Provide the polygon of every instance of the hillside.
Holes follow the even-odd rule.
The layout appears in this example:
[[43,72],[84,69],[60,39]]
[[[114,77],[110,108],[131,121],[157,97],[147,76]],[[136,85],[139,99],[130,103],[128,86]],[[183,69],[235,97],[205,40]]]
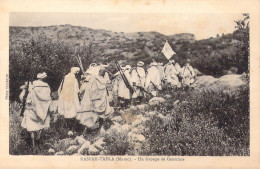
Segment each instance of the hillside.
[[[172,47],[178,55],[176,59],[183,65],[183,59],[188,57],[192,59],[192,64],[205,74],[221,76],[222,74],[222,70],[230,68],[231,64],[227,63],[223,66],[221,65],[226,58],[235,55],[236,51],[235,45],[238,43],[241,38],[237,33],[230,34],[219,37],[196,41],[194,34],[185,33],[167,36],[157,32],[141,32],[131,33],[115,32],[104,30],[97,30],[84,27],[68,25],[61,25],[59,26],[35,27],[10,27],[10,40],[12,47],[21,47],[22,43],[28,41],[32,38],[36,38],[38,36],[42,36],[52,40],[54,42],[58,40],[64,42],[71,47],[75,49],[75,45],[88,46],[91,44],[94,57],[101,61],[108,62],[113,59],[125,60],[135,62],[140,59],[148,63],[154,58],[159,61],[165,62],[167,61],[162,54],[161,51],[166,39],[167,39]],[[210,64],[214,64],[211,67]]]
[[36,27],[9,27],[10,49],[10,94],[12,99],[14,97],[12,93],[16,93],[17,87],[23,83],[23,80],[29,78],[30,66],[23,66],[30,64],[31,59],[36,72],[42,70],[47,72],[49,76],[50,84],[53,90],[56,90],[64,74],[69,71],[71,66],[78,66],[74,54],[80,54],[85,70],[91,62],[111,63],[110,72],[116,71],[112,61],[116,60],[135,66],[138,61],[141,60],[148,64],[154,59],[165,64],[167,60],[161,52],[163,46],[166,40],[167,40],[177,54],[175,57],[182,67],[186,58],[191,58],[191,64],[197,69],[204,74],[218,77],[224,75],[226,71],[232,67],[237,67],[239,73],[239,67],[231,59],[236,56],[237,50],[237,46],[243,37],[238,31],[234,33],[197,41],[194,35],[189,33],[185,33],[167,36],[157,32],[137,32],[133,33],[115,32],[104,30],[97,30],[84,27],[68,25],[62,25],[58,26]]

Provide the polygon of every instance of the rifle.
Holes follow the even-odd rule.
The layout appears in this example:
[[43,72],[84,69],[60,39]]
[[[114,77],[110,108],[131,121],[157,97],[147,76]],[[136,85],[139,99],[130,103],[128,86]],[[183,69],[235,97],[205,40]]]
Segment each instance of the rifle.
[[28,79],[27,83],[27,87],[25,89],[25,93],[22,100],[22,109],[20,115],[21,117],[25,115],[24,114],[26,104],[26,100],[28,96],[29,92],[29,86],[30,84],[29,83],[33,80],[34,74],[34,68],[31,68],[30,73],[30,77]]
[[153,96],[152,93],[149,92],[142,87],[140,86],[136,86],[136,88],[138,88],[142,91],[148,94]]
[[116,66],[118,70],[119,71],[122,78],[126,86],[129,90],[131,94],[131,95],[135,92],[134,87],[133,89],[125,75],[122,71],[118,62],[116,60],[115,62]]

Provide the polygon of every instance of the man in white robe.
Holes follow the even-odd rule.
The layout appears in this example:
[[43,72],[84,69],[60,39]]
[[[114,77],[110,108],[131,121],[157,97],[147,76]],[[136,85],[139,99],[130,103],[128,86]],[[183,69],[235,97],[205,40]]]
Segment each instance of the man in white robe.
[[[127,87],[119,71],[114,75],[115,79],[113,81],[113,93],[114,97],[119,97],[115,100],[117,100],[117,106],[118,104],[122,107],[127,108],[130,104],[131,103],[130,101],[132,97],[132,95],[130,91]],[[132,81],[130,72],[131,70],[131,66],[129,65],[125,65],[127,66],[121,66],[121,69],[123,73],[128,81],[130,85],[132,85]]]
[[182,83],[183,87],[187,88],[188,86],[189,88],[191,84],[195,82],[195,77],[196,75],[193,68],[190,64],[190,59],[187,59],[186,65],[182,68],[181,77],[182,75]]
[[80,122],[81,124],[86,126],[85,130],[86,129],[91,128],[91,129],[95,128],[95,123],[96,125],[97,120],[99,120],[99,128],[101,128],[104,119],[110,116],[114,111],[114,110],[111,106],[110,108],[107,92],[107,88],[106,88],[108,84],[106,79],[104,78],[105,76],[105,71],[104,69],[100,69],[100,71],[99,75],[90,75],[86,83],[85,88],[80,90],[85,90],[83,98],[81,102],[81,107],[78,113],[77,114],[77,118]]
[[[21,126],[31,133],[32,143],[34,149],[35,143],[35,136],[37,135],[36,139],[40,139],[40,137],[42,129],[47,129],[50,125],[50,117],[49,110],[48,112],[51,102],[51,91],[49,85],[45,82],[43,81],[46,79],[47,75],[45,72],[37,74],[37,79],[39,80],[33,81],[33,82],[29,84],[28,91],[28,95],[26,99],[26,105],[23,118],[22,121]],[[27,82],[25,85],[21,86],[22,91],[19,97],[22,102],[28,85]]]
[[141,102],[141,100],[144,96],[144,94],[142,90],[144,89],[145,81],[146,76],[144,68],[143,69],[144,63],[141,61],[140,60],[137,64],[137,67],[132,69],[131,75],[132,79],[132,83],[133,87],[135,89],[135,93],[134,91],[132,98],[136,101],[133,102]]
[[145,90],[149,92],[154,96],[158,96],[158,92],[161,90],[162,90],[161,82],[160,73],[157,67],[157,62],[153,61],[150,66],[152,67],[148,68],[146,77],[145,86]]
[[65,124],[67,128],[73,129],[73,118],[75,118],[80,107],[79,96],[79,88],[78,81],[76,78],[76,74],[79,73],[80,69],[81,68],[76,67],[72,67],[70,73],[67,74],[64,78],[58,90],[59,97],[58,104],[58,112],[59,114],[64,116],[66,120]]
[[166,64],[165,68],[164,77],[165,75],[165,80],[167,84],[167,87],[174,88],[172,89],[180,88],[181,86],[181,84],[179,80],[179,77],[178,77],[180,73],[180,67],[178,63],[176,63],[174,59],[170,59],[168,63]]

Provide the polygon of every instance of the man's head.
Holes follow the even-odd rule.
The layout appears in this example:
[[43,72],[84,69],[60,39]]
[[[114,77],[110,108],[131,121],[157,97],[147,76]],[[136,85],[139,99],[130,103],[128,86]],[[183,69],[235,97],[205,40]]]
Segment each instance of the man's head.
[[138,68],[139,67],[143,67],[144,66],[144,62],[140,61],[137,63]]
[[75,74],[75,75],[80,72],[80,68],[76,67],[72,67],[71,69],[71,73]]
[[101,68],[99,71],[99,76],[104,77],[104,76],[107,71],[105,68]]
[[44,72],[39,73],[37,75],[37,79],[42,80],[40,81],[44,81],[47,77],[47,74]]

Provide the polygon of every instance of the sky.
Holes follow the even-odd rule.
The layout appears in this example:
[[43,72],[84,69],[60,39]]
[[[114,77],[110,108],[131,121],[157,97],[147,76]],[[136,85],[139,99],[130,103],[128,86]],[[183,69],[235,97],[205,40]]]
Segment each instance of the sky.
[[30,13],[10,13],[9,24],[11,26],[42,26],[59,25],[70,24],[76,26],[82,26],[94,29],[99,29],[110,30],[116,32],[123,32],[127,33],[134,32],[143,32],[154,31],[159,32],[166,35],[171,35],[181,33],[191,33],[195,35],[195,39],[199,40],[204,39],[211,37],[215,37],[217,34],[222,35],[222,33],[226,34],[231,33],[235,30],[235,20],[242,19],[242,14],[239,13],[235,14],[210,14],[206,13],[202,14],[192,14],[170,13],[46,13]]

